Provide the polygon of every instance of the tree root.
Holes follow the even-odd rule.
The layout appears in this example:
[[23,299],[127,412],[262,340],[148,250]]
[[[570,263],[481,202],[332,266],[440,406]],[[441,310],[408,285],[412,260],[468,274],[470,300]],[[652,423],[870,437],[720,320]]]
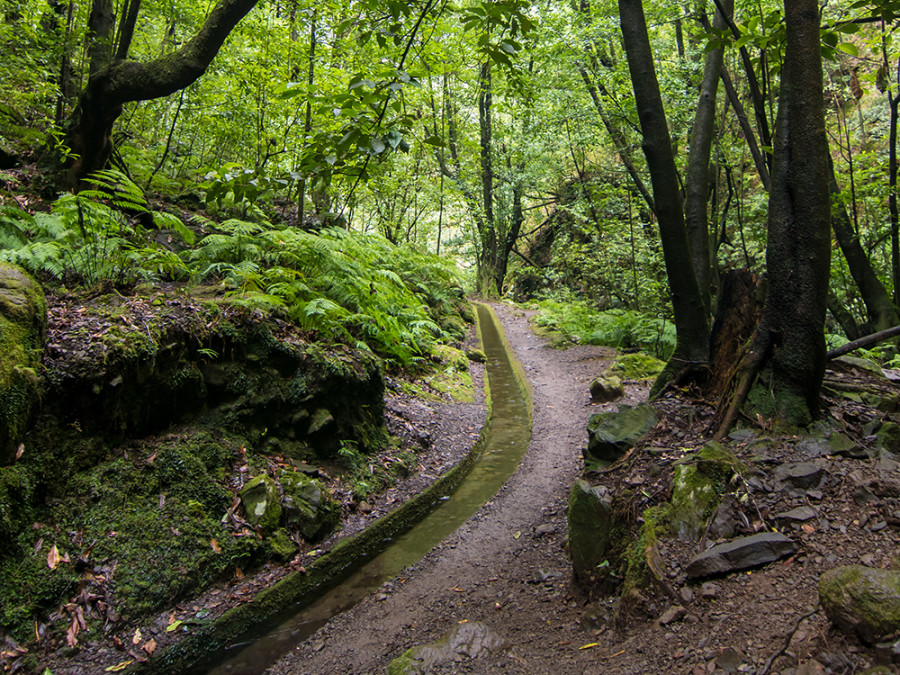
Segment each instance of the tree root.
[[786,636],[783,646],[773,654],[767,660],[762,670],[759,671],[759,675],[767,675],[770,671],[775,661],[787,651],[793,638],[803,621],[818,613],[819,609],[818,607],[800,617],[796,622],[793,628]]

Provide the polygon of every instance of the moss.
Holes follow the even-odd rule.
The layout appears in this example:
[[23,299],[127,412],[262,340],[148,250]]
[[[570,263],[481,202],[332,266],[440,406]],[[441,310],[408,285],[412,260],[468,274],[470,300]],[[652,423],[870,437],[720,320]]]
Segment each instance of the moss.
[[38,390],[38,379],[37,375],[46,329],[46,304],[41,287],[18,267],[0,262],[0,356],[0,452],[0,465],[10,463],[15,455],[16,447],[24,435]]
[[654,555],[660,537],[668,531],[672,512],[671,504],[666,503],[653,506],[644,510],[642,514],[642,522],[636,538],[628,548],[625,560],[625,569],[622,596],[634,589],[646,589],[651,588],[662,581],[659,569],[654,569],[655,565]]
[[665,366],[664,362],[652,356],[641,353],[620,354],[609,370],[614,373],[618,374],[625,379],[636,380],[650,379],[656,376],[662,371]]
[[75,591],[78,581],[78,576],[71,565],[63,564],[52,570],[47,566],[47,555],[50,549],[52,539],[45,539],[44,545],[35,552],[34,542],[21,542],[28,553],[19,558],[0,559],[0,628],[9,632],[13,638],[24,644],[34,638],[34,620],[46,620],[47,615],[69,599]]
[[415,648],[410,648],[404,652],[401,656],[394,659],[390,662],[387,668],[387,675],[416,675],[421,672],[420,663],[415,657]]
[[20,552],[13,543],[20,531],[24,530],[34,519],[34,482],[33,477],[27,469],[21,466],[0,467],[0,541],[9,543],[5,546],[0,546],[0,558]]

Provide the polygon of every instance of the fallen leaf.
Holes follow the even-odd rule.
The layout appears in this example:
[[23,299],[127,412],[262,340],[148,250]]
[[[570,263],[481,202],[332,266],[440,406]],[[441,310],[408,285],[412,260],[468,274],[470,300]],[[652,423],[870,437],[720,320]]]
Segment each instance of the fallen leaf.
[[172,632],[178,629],[183,623],[181,620],[175,620],[169,624],[166,628],[166,632]]
[[117,664],[106,668],[105,669],[106,672],[120,672],[126,669],[135,659],[128,659]]
[[151,637],[142,647],[142,648],[148,655],[152,655],[156,649],[157,645],[156,641]]
[[601,644],[598,642],[592,642],[594,643],[589,643],[581,646],[578,650],[584,650],[593,648],[598,646]]
[[811,534],[815,532],[815,526],[809,523],[805,523],[801,525],[801,529],[807,534]]
[[517,531],[513,536],[514,539],[519,539],[521,535],[521,531]]
[[136,645],[140,643],[142,641],[143,637],[141,632],[139,628],[136,628],[134,634],[132,638],[132,643]]
[[80,631],[80,626],[76,617],[73,618],[66,634],[66,640],[69,647],[74,648],[78,643],[77,635]]
[[216,554],[221,554],[222,552],[221,548],[217,541],[214,538],[210,540],[210,544],[213,550]]
[[47,563],[48,567],[52,570],[56,569],[61,559],[57,546],[54,544],[47,556]]

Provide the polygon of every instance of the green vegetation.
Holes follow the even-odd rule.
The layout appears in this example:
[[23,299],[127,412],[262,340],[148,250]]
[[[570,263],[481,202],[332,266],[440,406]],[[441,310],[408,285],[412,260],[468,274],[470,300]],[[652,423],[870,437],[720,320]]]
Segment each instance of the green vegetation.
[[675,326],[664,319],[654,319],[634,311],[618,309],[599,311],[589,303],[572,300],[565,302],[544,299],[537,304],[541,312],[535,320],[538,326],[560,334],[560,339],[563,344],[575,341],[582,344],[604,345],[624,349],[637,349],[661,359],[667,359],[675,347]]

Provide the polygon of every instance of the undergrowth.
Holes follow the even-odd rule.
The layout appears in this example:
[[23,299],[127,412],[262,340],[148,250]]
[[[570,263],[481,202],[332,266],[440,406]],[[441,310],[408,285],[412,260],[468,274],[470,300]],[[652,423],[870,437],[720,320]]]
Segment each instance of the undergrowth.
[[589,303],[581,301],[558,302],[551,300],[543,300],[537,303],[540,311],[535,320],[538,325],[546,329],[560,333],[565,341],[576,341],[582,344],[603,345],[625,350],[630,349],[641,351],[663,360],[668,359],[674,350],[676,342],[675,325],[664,319],[652,317],[631,310],[613,309],[601,312],[592,307]]
[[5,206],[0,209],[0,259],[20,265],[45,282],[88,288],[105,282],[121,289],[142,280],[220,284],[226,291],[226,303],[287,318],[325,341],[342,343],[378,354],[391,367],[427,369],[427,360],[438,343],[462,339],[469,314],[453,265],[444,259],[404,246],[395,246],[381,236],[328,227],[317,234],[273,224],[230,219],[219,223],[197,216],[187,225],[174,215],[151,210],[140,188],[118,171],[100,171],[90,179],[91,189],[58,197],[49,213],[30,214],[17,207]]

